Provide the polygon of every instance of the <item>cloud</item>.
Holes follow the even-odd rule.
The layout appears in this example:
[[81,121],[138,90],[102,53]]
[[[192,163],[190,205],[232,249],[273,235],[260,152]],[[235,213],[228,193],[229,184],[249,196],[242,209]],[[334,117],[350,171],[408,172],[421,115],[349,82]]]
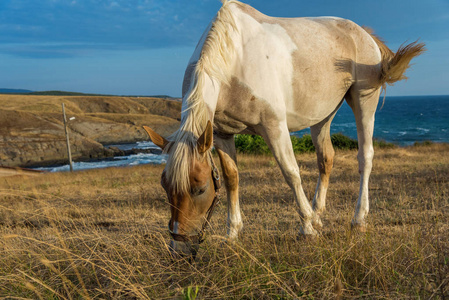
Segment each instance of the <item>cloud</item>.
[[[69,1],[49,0],[36,1],[32,0],[15,0],[0,4],[0,35],[4,43],[11,44],[21,44],[20,49],[16,47],[0,47],[0,51],[19,56],[30,56],[35,51],[35,57],[46,57],[53,54],[58,55],[79,55],[79,47],[70,48],[70,44],[85,45],[87,49],[116,49],[142,48],[155,49],[163,47],[186,46],[195,45],[199,37],[220,6],[220,1],[207,1],[195,4],[182,0],[109,0]],[[53,46],[47,46],[57,43],[66,45],[55,50]]]
[[113,45],[93,43],[91,44],[87,43],[65,42],[33,42],[31,43],[4,43],[0,44],[0,53],[21,57],[26,58],[43,58],[45,59],[50,58],[54,59],[91,56],[95,52],[101,49],[114,49]]

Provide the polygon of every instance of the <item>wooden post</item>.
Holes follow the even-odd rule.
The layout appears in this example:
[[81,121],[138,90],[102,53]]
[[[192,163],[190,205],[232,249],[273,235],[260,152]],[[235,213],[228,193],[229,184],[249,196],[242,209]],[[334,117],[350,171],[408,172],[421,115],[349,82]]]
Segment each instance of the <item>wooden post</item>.
[[64,126],[66,138],[67,148],[69,163],[70,167],[70,171],[73,172],[73,167],[71,153],[69,140],[69,136],[67,126],[66,114],[65,113],[64,103],[62,103],[62,107]]

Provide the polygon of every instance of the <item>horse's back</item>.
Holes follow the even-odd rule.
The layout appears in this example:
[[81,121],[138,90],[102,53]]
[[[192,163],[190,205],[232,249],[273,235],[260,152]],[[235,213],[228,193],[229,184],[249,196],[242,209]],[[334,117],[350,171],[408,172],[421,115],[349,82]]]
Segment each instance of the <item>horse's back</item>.
[[[375,43],[367,32],[352,21],[335,17],[295,18],[283,18],[269,17],[246,5],[240,6],[240,10],[244,13],[238,17],[241,24],[240,31],[244,44],[242,51],[240,66],[241,82],[253,89],[256,98],[265,99],[275,111],[278,116],[285,115],[290,130],[297,130],[311,126],[322,120],[332,113],[342,100],[346,92],[357,79],[357,69],[359,65],[378,65],[380,61],[380,54]],[[376,77],[376,73],[368,75]]]

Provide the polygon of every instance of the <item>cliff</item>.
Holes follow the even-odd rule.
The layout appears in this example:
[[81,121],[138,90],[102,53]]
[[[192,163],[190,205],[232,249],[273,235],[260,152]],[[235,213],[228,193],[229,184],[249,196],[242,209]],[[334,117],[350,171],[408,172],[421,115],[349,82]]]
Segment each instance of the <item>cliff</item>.
[[141,126],[146,125],[151,127],[162,135],[166,136],[178,129],[181,109],[181,104],[178,100],[141,97],[68,96],[4,95],[0,95],[0,166],[15,166],[26,167],[59,163],[67,161],[67,154],[61,106],[64,102],[67,118],[76,117],[68,123],[72,156],[74,160],[82,160],[100,158],[114,155],[113,151],[103,146],[107,144],[130,143],[149,139]]

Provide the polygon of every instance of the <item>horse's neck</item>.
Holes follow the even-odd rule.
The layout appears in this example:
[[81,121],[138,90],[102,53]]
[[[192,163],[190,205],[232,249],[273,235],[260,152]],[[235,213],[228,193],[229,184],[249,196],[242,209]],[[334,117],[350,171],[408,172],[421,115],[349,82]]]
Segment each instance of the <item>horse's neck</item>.
[[[194,83],[190,81],[194,76],[198,75],[202,78],[195,78],[200,87],[199,92],[208,113],[209,120],[213,120],[217,106],[222,85],[223,86],[229,84],[221,81],[223,78],[219,79],[210,76],[204,72],[200,74],[194,74],[195,70],[195,66],[200,58],[206,39],[208,33],[211,29],[212,24],[211,22],[199,42],[189,62],[188,72],[186,71],[187,76],[184,80],[183,89],[188,93],[184,94],[182,110],[183,111],[182,120],[186,120],[192,116],[191,111],[189,111],[189,106],[193,103],[189,103],[189,98],[195,87],[190,84]],[[229,80],[239,72],[238,68],[241,68],[241,61],[237,52],[241,53],[241,37],[240,35],[241,31],[237,29],[238,30],[228,30],[226,33],[230,35],[232,40],[234,50],[230,54],[231,66],[229,70],[226,70]],[[239,8],[239,4],[234,3],[230,3],[229,6],[235,19],[248,18],[248,15]],[[238,22],[244,27],[244,22]],[[211,59],[207,59],[207,63],[210,63]],[[189,86],[191,90],[187,92]]]
[[183,98],[182,105],[180,131],[191,132],[194,136],[199,137],[206,128],[207,121],[211,121],[213,123],[215,111],[217,105],[220,88],[220,84],[216,80],[212,80],[209,76],[203,74],[202,77],[203,82],[196,93],[195,97],[199,97],[200,103],[198,100],[192,101],[189,97],[191,93],[187,93]]

